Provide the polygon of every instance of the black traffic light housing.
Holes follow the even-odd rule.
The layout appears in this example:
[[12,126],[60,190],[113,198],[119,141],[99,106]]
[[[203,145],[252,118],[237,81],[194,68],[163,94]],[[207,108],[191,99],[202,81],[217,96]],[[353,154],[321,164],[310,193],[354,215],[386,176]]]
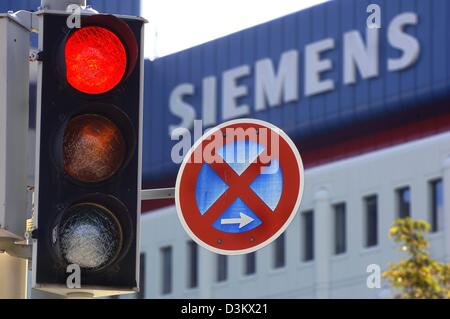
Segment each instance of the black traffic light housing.
[[[143,60],[142,37],[144,20],[140,18],[97,14],[81,16],[81,29],[70,29],[67,25],[68,13],[50,13],[42,12],[39,46],[41,56],[38,84],[36,183],[35,206],[37,214],[33,260],[33,288],[59,294],[85,292],[100,296],[138,291],[140,194],[141,184],[141,157],[143,85]],[[79,264],[81,271],[80,290],[67,287],[68,272],[67,267],[72,264]],[[113,72],[121,67],[120,63],[126,55],[126,66],[112,84],[107,87],[109,73],[102,71],[101,67],[108,67],[108,53],[111,49],[111,61],[114,66]],[[110,36],[108,45],[101,46],[101,39]],[[122,43],[115,48],[111,40]],[[76,65],[68,65],[66,61],[76,61]],[[88,79],[84,84],[82,75]],[[86,90],[99,90],[93,93]]]

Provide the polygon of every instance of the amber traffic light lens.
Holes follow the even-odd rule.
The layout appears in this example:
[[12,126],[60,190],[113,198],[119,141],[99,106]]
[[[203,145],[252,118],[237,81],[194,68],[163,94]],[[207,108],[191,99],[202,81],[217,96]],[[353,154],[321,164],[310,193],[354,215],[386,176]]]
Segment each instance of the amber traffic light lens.
[[117,35],[105,28],[97,26],[89,26],[75,30],[69,37],[65,45],[66,78],[69,84],[76,89],[84,93],[91,94],[101,94],[109,91],[118,85],[121,81],[125,74],[127,66],[127,54],[124,45]]
[[78,181],[89,183],[94,183],[104,181],[113,175],[121,166],[124,161],[126,148],[124,139],[122,134],[118,127],[110,120],[105,117],[94,114],[84,114],[76,117],[69,121],[64,133],[63,152],[64,168],[66,173]]
[[119,223],[112,213],[102,206],[87,203],[85,204],[79,204],[69,209],[68,215],[58,227],[58,237],[60,245],[60,252],[67,263],[79,265],[81,268],[94,270],[102,267],[112,262],[119,253],[122,243],[122,231]]

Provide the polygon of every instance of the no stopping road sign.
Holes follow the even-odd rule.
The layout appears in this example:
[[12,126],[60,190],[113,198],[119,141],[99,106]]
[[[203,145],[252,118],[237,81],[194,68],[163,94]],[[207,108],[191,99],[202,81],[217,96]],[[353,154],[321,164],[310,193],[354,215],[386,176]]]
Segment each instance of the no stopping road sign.
[[286,229],[297,213],[302,198],[304,179],[304,170],[300,155],[294,143],[282,130],[267,122],[251,119],[240,119],[227,122],[212,129],[196,142],[184,158],[177,177],[175,196],[177,213],[184,228],[194,241],[213,252],[230,255],[250,253],[259,249],[273,241]]

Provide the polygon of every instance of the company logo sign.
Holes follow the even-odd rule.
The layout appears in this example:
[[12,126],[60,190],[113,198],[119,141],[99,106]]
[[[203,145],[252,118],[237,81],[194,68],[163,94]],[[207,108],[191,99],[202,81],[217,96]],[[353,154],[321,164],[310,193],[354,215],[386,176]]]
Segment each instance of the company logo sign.
[[[380,73],[380,38],[385,36],[388,44],[399,53],[388,57],[386,62],[388,72],[398,72],[414,65],[418,59],[421,49],[419,41],[415,36],[407,32],[407,28],[416,26],[419,22],[418,14],[411,12],[405,12],[394,17],[385,28],[365,28],[365,35],[356,29],[344,33],[341,40],[329,37],[307,44],[302,50],[294,49],[282,52],[278,61],[267,58],[257,60],[254,65],[245,64],[226,70],[219,76],[207,76],[202,79],[200,88],[193,83],[181,83],[172,89],[168,100],[169,112],[179,121],[169,124],[168,133],[172,134],[176,128],[193,129],[194,120],[201,118],[205,127],[212,127],[221,122],[258,113],[271,108],[278,108],[288,103],[301,101],[302,93],[305,98],[336,90],[337,81],[327,77],[327,73],[337,67],[326,54],[334,50],[341,50],[342,64],[341,82],[345,85],[353,85],[360,81],[378,77]],[[199,114],[189,100],[197,95],[201,95],[201,114]],[[252,105],[239,102],[247,96],[253,101]],[[249,77],[253,77],[252,86],[242,83]],[[299,67],[301,59],[303,59],[304,70]],[[174,138],[178,138],[176,132]]]

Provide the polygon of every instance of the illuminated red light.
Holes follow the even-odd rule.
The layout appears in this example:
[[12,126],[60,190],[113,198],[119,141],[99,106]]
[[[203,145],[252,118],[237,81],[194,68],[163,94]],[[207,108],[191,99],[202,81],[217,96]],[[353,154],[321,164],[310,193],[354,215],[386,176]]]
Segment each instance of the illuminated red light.
[[79,91],[89,94],[99,94],[108,92],[120,83],[125,74],[127,66],[127,54],[123,43],[114,33],[105,28],[96,26],[88,26],[74,31],[69,37],[65,45],[66,78],[69,84]]
[[84,114],[76,117],[69,121],[64,133],[63,155],[64,159],[64,168],[67,174],[79,181],[89,183],[101,182],[112,176],[121,166],[124,160],[126,148],[124,139],[118,127],[110,120],[102,116],[94,114]]

